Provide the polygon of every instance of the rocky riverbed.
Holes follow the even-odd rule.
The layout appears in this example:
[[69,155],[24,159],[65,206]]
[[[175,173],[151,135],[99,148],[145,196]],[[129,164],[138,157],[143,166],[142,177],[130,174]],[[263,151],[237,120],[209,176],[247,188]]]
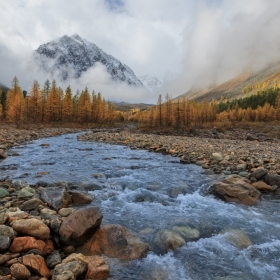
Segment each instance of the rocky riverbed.
[[101,226],[103,216],[99,208],[93,206],[78,208],[76,207],[91,203],[94,198],[85,192],[73,190],[65,183],[48,185],[42,184],[28,185],[20,181],[8,181],[0,181],[0,279],[51,279],[56,280],[79,279],[107,279],[110,274],[109,266],[102,254],[110,257],[125,260],[131,260],[145,257],[149,250],[149,245],[143,242],[136,236],[124,227],[115,224]]
[[[201,166],[205,169],[204,173],[209,175],[214,174],[236,175],[240,177],[236,183],[228,182],[231,186],[227,192],[225,183],[219,191],[211,189],[212,193],[229,201],[239,202],[250,205],[255,204],[259,197],[258,191],[263,192],[272,192],[280,196],[280,144],[279,139],[269,139],[265,138],[261,141],[254,136],[241,137],[242,133],[237,133],[238,139],[225,139],[179,136],[172,136],[149,134],[137,134],[124,131],[118,132],[97,132],[87,133],[79,135],[78,140],[83,141],[88,141],[103,142],[111,144],[124,145],[128,146],[132,149],[144,149],[152,152],[161,153],[173,157],[180,157],[181,164],[195,164]],[[249,200],[236,198],[246,190],[251,198]],[[248,186],[237,187],[242,182]],[[230,199],[233,195],[236,199]],[[249,202],[253,198],[254,202]],[[235,192],[231,191],[235,188]],[[233,181],[236,179],[229,179]]]

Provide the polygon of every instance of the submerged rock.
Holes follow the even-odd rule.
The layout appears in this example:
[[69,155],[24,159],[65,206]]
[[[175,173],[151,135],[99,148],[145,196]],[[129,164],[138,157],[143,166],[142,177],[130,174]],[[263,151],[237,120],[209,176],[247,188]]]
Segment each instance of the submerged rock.
[[228,240],[230,244],[231,244],[239,249],[244,249],[252,245],[252,243],[250,239],[246,234],[246,233],[241,230],[235,229],[228,229],[224,231],[223,230],[222,234],[225,234],[226,239]]

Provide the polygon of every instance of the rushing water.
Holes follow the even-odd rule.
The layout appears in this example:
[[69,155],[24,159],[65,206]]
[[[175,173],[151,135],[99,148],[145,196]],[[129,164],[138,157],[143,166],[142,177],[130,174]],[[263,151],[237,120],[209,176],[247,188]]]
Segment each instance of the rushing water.
[[[13,179],[18,179],[33,183],[40,181],[54,182],[63,180],[78,185],[94,183],[102,186],[102,189],[91,192],[94,197],[93,205],[99,206],[103,214],[103,224],[114,223],[122,225],[137,233],[140,238],[151,245],[152,250],[145,259],[125,262],[114,259],[109,259],[113,279],[221,279],[250,279],[271,280],[280,279],[280,201],[273,197],[267,196],[255,207],[250,207],[224,202],[207,195],[206,189],[214,178],[201,174],[202,168],[192,165],[180,165],[178,158],[169,157],[145,151],[134,150],[121,146],[114,146],[100,143],[80,142],[76,140],[77,134],[73,134],[34,141],[28,145],[16,147],[10,150],[8,154],[20,154],[16,156],[11,156],[0,163],[0,177],[8,176]],[[159,230],[172,228],[174,226],[189,226],[200,231],[200,239],[194,242],[189,242],[175,251],[161,252],[156,249],[154,242],[155,235]],[[249,237],[254,245],[242,250],[237,248],[220,232],[228,228],[243,230]],[[49,143],[50,147],[41,147],[42,143]],[[40,172],[50,172],[40,178]]]

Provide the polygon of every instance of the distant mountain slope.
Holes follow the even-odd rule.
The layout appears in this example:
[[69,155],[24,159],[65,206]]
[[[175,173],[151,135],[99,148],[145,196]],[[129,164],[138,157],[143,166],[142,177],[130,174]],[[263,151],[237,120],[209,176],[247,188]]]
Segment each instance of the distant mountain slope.
[[141,82],[130,68],[111,55],[109,55],[97,46],[80,37],[80,36],[76,34],[70,37],[66,35],[62,37],[42,45],[34,52],[35,59],[39,66],[47,72],[53,74],[57,74],[61,80],[65,80],[72,78],[79,78],[83,72],[94,66],[98,62],[104,65],[111,76],[112,80],[125,82],[129,85],[138,86],[143,86]]
[[206,89],[201,89],[199,90],[193,89],[184,94],[178,97],[182,97],[184,96],[189,99],[194,99],[198,101],[201,101],[205,99],[209,101],[213,99],[219,100],[223,96],[228,99],[232,99],[244,97],[244,96],[253,94],[260,90],[268,88],[274,87],[275,84],[280,85],[280,62],[278,62],[273,64],[266,68],[256,72],[251,72],[243,73],[232,79],[222,84],[210,87]]
[[153,90],[162,86],[162,82],[156,77],[154,77],[147,75],[143,75],[139,77],[140,80],[145,87],[150,90],[153,91]]

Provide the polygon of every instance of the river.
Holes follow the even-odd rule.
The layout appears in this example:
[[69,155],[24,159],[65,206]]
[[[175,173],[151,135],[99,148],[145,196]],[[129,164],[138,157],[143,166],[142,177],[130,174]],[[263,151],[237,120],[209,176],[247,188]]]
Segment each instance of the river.
[[[116,259],[109,259],[111,271],[111,279],[200,279],[231,280],[236,279],[271,280],[280,279],[280,200],[269,195],[263,196],[258,206],[250,207],[221,201],[207,194],[207,187],[217,178],[202,174],[202,168],[197,166],[180,164],[178,158],[163,155],[140,150],[132,150],[126,147],[99,143],[77,141],[77,133],[50,138],[40,139],[28,144],[12,148],[8,152],[11,156],[0,162],[0,178],[8,176],[13,179],[22,180],[32,183],[39,181],[55,182],[60,181],[72,182],[74,187],[89,184],[100,185],[101,189],[89,192],[94,198],[92,204],[100,207],[103,214],[102,224],[116,223],[124,226],[135,232],[142,240],[150,244],[152,250],[145,259],[128,262],[120,261]],[[198,240],[187,243],[177,250],[165,252],[158,249],[154,242],[156,234],[159,230],[170,230],[175,226],[190,227],[199,230],[201,236]],[[229,241],[226,234],[218,234],[227,229],[238,229],[246,233],[253,244],[245,249],[238,249],[233,243]],[[39,172],[49,172],[42,176]],[[41,147],[46,143],[50,145],[46,147]]]

